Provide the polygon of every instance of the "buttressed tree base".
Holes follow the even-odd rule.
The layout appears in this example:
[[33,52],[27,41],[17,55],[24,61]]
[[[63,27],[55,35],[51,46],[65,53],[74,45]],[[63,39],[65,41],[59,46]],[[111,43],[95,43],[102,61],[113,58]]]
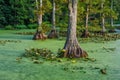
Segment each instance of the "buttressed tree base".
[[68,30],[66,42],[63,49],[65,50],[63,57],[74,58],[83,58],[88,56],[87,52],[81,49],[78,42],[76,35],[76,31],[77,17],[77,6],[78,0],[68,0],[68,4],[69,14],[69,19]]

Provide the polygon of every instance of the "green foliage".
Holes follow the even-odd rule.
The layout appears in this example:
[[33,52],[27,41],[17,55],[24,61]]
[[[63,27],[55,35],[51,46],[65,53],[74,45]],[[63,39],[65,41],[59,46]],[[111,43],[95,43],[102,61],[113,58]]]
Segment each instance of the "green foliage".
[[42,26],[43,32],[45,32],[45,33],[50,31],[51,30],[51,26],[53,26],[48,22],[43,22],[41,26]]
[[[38,24],[33,24],[37,21],[37,17],[35,13],[34,14],[34,10],[36,13],[41,12],[38,10],[37,12],[36,7],[36,5],[34,0],[18,0],[20,1],[14,0],[0,0],[0,27],[8,26],[9,25],[14,26],[20,24],[28,25],[27,26],[28,29],[34,29],[39,26],[36,25]],[[101,0],[82,0],[84,1],[78,0],[78,14],[77,18],[78,26],[83,26],[85,23],[86,7],[88,4],[89,8],[89,26],[100,26],[100,14],[104,13],[105,17],[105,18],[110,20],[110,18],[118,19],[118,21],[114,21],[116,25],[120,23],[119,19],[120,15],[120,5],[118,3],[120,2],[119,0],[115,0],[112,2],[114,2],[113,6],[113,10],[111,9],[110,8],[111,4],[111,0],[104,0],[104,7],[105,8],[101,9]],[[60,27],[60,30],[62,30],[66,31],[66,29],[68,25],[68,4],[67,0],[55,0],[56,6],[56,27]],[[43,0],[42,15],[43,13],[43,22],[46,22],[42,24],[44,32],[48,32],[50,31],[52,15],[52,0]],[[82,27],[77,27],[82,29],[78,29],[82,31],[85,29]],[[90,18],[92,17],[92,15],[95,20],[91,20]],[[23,27],[19,28],[19,27],[16,28],[23,29],[24,29]],[[40,4],[38,3],[37,3],[38,5]]]
[[27,29],[27,26],[25,25],[17,25],[16,24],[15,29]]
[[29,29],[36,29],[38,26],[38,24],[30,24],[26,27]]
[[63,49],[58,49],[57,56],[58,57],[63,57],[65,50]]
[[84,26],[77,26],[77,33],[79,31],[80,32],[84,32],[85,28]]
[[[92,33],[97,31],[101,31],[101,27],[99,26],[88,26],[88,28],[89,32],[93,32]],[[77,36],[79,37],[85,30],[85,26],[79,26],[78,24],[77,29]],[[62,36],[66,37],[67,32],[67,28],[61,28],[60,31],[60,36]]]
[[[93,33],[97,31],[101,31],[101,27],[99,26],[88,26],[88,28],[89,32]],[[77,35],[79,36],[85,31],[85,27],[83,26],[78,26],[77,29]]]
[[107,25],[106,24],[106,29],[111,30],[115,30],[117,28],[115,26]]
[[26,24],[26,25],[30,23],[31,23],[29,19],[32,19],[34,17],[33,12],[32,13],[33,8],[31,4],[32,4],[32,1],[28,0],[19,0],[21,1],[13,0],[7,0],[9,1],[4,0],[0,0],[0,8],[1,6],[0,11],[0,26],[12,25],[13,27],[13,25],[22,24]]
[[56,26],[60,28],[60,30],[66,30],[68,26],[68,24],[64,22],[60,22],[62,23],[58,23]]
[[101,27],[99,26],[89,26],[88,28],[90,32],[101,31]]
[[47,5],[43,7],[43,13],[48,12],[50,12],[51,8],[52,10],[52,5],[50,1],[51,0],[43,0],[43,5]]
[[90,21],[89,24],[91,26],[99,26],[99,19],[94,18],[96,19]]
[[12,27],[14,26],[9,25],[5,26],[5,29],[8,30],[13,30],[14,28]]

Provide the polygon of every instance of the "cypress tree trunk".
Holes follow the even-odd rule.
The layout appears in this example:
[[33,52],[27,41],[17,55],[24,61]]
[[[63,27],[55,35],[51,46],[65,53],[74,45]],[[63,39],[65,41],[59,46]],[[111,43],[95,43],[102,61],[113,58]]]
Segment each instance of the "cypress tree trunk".
[[52,11],[53,9],[52,14],[52,28],[55,29],[55,1],[53,0],[52,4],[53,2],[53,8]]
[[101,23],[102,29],[103,34],[106,30],[105,27],[105,19],[102,15],[102,25]]
[[58,38],[58,35],[56,31],[55,22],[55,1],[53,0],[52,4],[53,2],[53,6],[52,17],[52,29],[48,36],[48,38]]
[[[111,10],[113,10],[113,0],[111,0]],[[113,27],[113,18],[111,16],[111,27]]]
[[89,12],[89,8],[87,4],[86,15],[86,19],[85,23],[86,21],[85,26],[87,33],[88,31],[88,22]]
[[[105,26],[105,16],[103,12],[102,14],[102,24],[101,22],[102,30],[103,35],[106,31]],[[104,7],[104,2],[102,2],[101,5],[101,9],[105,8]]]
[[34,33],[33,40],[46,39],[48,37],[43,33],[41,23],[42,25],[42,13],[43,15],[42,10],[42,0],[40,0],[38,3],[38,0],[36,0],[36,6],[38,13],[37,11],[37,15],[38,27],[35,34]]
[[63,49],[65,50],[64,55],[63,53],[63,57],[76,58],[83,57],[87,57],[88,56],[86,52],[80,48],[76,35],[76,31],[77,17],[77,1],[79,0],[67,0],[69,1],[68,5],[69,11],[69,19],[68,30],[66,42]]
[[89,12],[89,5],[87,3],[86,8],[86,13],[85,26],[85,31],[83,33],[81,37],[87,38],[88,37],[89,37],[88,24]]
[[39,27],[41,27],[42,21],[42,0],[40,0],[40,7],[39,11],[40,9],[40,14],[38,14],[38,23]]

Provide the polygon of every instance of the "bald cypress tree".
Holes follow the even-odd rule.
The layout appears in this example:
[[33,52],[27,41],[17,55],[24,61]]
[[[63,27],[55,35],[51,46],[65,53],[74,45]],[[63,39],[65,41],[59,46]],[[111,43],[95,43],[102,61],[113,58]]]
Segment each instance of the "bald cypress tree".
[[36,13],[38,25],[38,27],[35,34],[34,33],[33,40],[46,39],[47,37],[43,32],[42,28],[41,24],[42,26],[42,21],[43,11],[42,7],[43,9],[43,5],[42,2],[44,1],[40,0],[41,1],[36,0]]
[[55,4],[55,0],[52,0],[52,28],[48,36],[48,38],[57,38],[58,36],[57,32],[56,31],[56,30],[55,19],[56,21],[55,16],[55,11],[56,13],[55,8],[56,10],[55,6],[56,8]]
[[63,57],[76,58],[83,57],[87,57],[88,55],[85,51],[80,48],[82,47],[80,47],[76,36],[76,32],[77,18],[77,6],[78,0],[68,0],[68,4],[69,14],[69,18],[68,29],[66,42],[63,49],[65,50],[64,55],[63,53]]

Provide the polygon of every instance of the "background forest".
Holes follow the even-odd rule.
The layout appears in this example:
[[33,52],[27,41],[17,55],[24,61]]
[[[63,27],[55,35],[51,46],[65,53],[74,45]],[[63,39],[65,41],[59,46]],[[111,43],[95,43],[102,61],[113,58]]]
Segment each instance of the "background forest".
[[[39,26],[37,26],[36,9],[36,4],[34,0],[0,0],[0,28],[11,29],[34,29]],[[118,0],[106,0],[104,5],[104,9],[101,10],[101,5],[100,0],[84,0],[86,1],[79,0],[78,7],[78,27],[77,27],[79,31],[83,31],[85,27],[84,28],[86,19],[86,14],[89,13],[88,20],[88,26],[90,26],[90,30],[100,30],[101,20],[101,14],[104,13],[105,15],[105,26],[108,28],[114,28],[110,26],[114,26],[113,23],[115,24],[119,24],[120,20],[120,4],[118,4],[120,1]],[[57,0],[56,3],[56,14],[55,12],[56,18],[56,27],[60,28],[61,31],[66,31],[68,23],[68,6],[66,1],[64,0]],[[43,0],[43,28],[47,29],[44,31],[49,31],[52,24],[52,0]],[[88,12],[87,10],[88,7]],[[113,22],[112,20],[113,18]]]

